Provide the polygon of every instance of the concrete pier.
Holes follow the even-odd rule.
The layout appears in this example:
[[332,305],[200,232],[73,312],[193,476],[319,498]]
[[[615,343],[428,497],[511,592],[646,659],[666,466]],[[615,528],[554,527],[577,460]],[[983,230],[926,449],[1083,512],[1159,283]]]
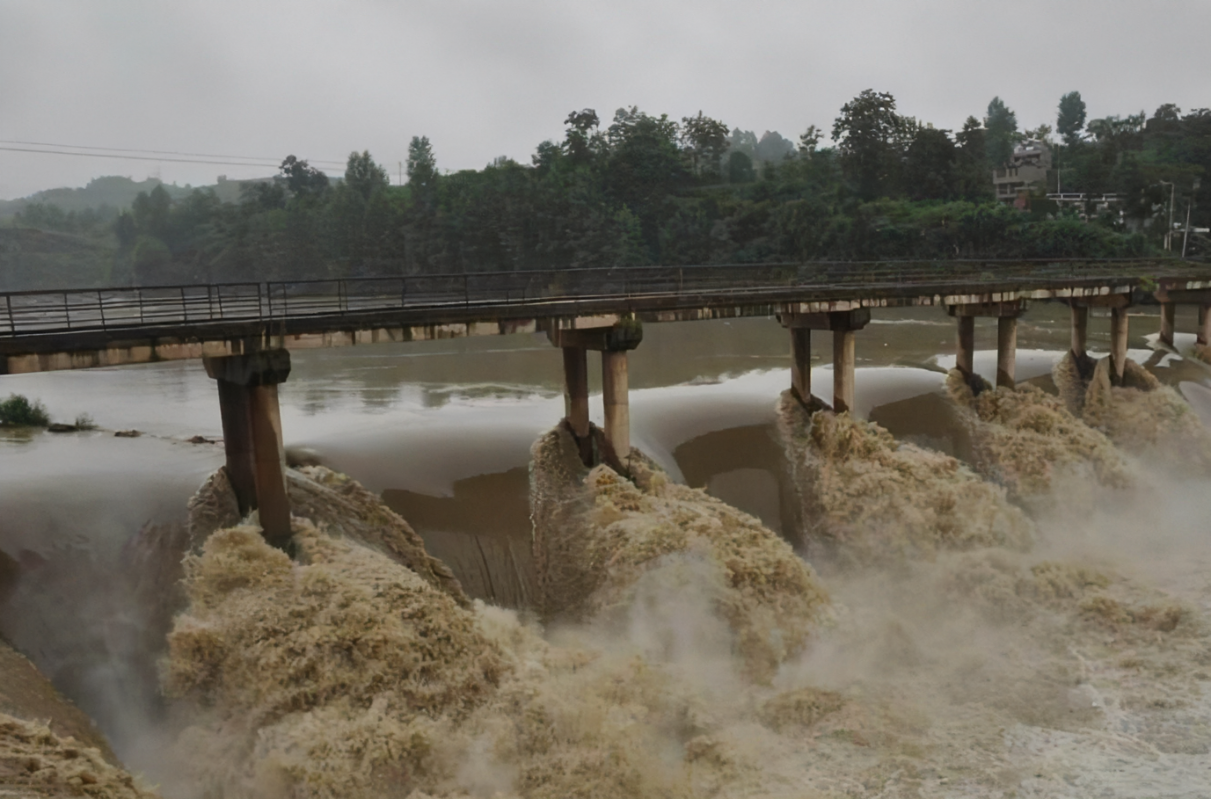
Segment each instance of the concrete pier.
[[1172,302],[1162,302],[1160,306],[1161,312],[1159,338],[1161,344],[1172,347],[1174,343],[1175,317],[1176,304]]
[[[1089,308],[1106,308],[1110,310],[1111,334],[1111,380],[1116,384],[1121,382],[1125,369],[1128,335],[1127,312],[1132,303],[1131,294],[1121,294],[1109,293],[1095,296],[1069,299],[1069,303],[1072,308],[1072,347],[1074,355],[1081,356],[1085,354],[1088,317]],[[1166,302],[1167,298],[1160,297],[1162,302]]]
[[1087,337],[1089,310],[1088,306],[1075,304],[1071,307],[1071,351],[1074,356],[1079,359],[1087,356]]
[[958,330],[956,360],[956,367],[967,376],[974,374],[974,323],[976,317],[995,317],[998,321],[996,387],[1015,387],[1017,319],[1027,308],[1026,302],[1017,301],[954,305],[947,307],[950,315],[956,317]]
[[605,438],[624,468],[630,453],[628,367],[627,353],[641,343],[643,331],[641,322],[613,317],[583,317],[563,320],[548,320],[546,327],[549,341],[563,349],[565,380],[565,412],[568,423],[578,441],[582,462],[593,466],[594,456],[588,408],[588,386],[587,351],[601,351]]
[[592,442],[590,436],[589,403],[589,390],[587,352],[583,347],[562,347],[565,379],[564,385],[565,417],[573,434],[576,438],[579,446],[582,462],[590,464],[592,460]]
[[870,311],[866,307],[851,310],[816,313],[781,313],[778,318],[781,324],[790,331],[792,343],[792,389],[806,405],[811,402],[810,365],[810,330],[825,330],[833,332],[833,361],[834,383],[832,410],[838,413],[852,411],[854,404],[855,332],[865,327],[870,322]]
[[1112,378],[1116,384],[1121,383],[1125,372],[1129,334],[1127,307],[1111,307],[1111,354]]
[[277,384],[264,384],[249,388],[254,456],[255,478],[259,518],[266,539],[271,545],[283,547],[291,536],[290,510],[285,473],[286,468],[282,436]]
[[956,368],[968,376],[974,373],[974,352],[975,348],[974,337],[974,316],[959,316],[957,328]]
[[250,398],[246,388],[222,379],[217,379],[226,459],[227,476],[236,496],[241,516],[246,515],[257,507],[255,480],[255,467]]
[[1211,305],[1205,304],[1200,304],[1198,311],[1198,330],[1196,336],[1197,343],[1206,346],[1211,340]]
[[996,385],[1000,387],[1012,388],[1016,386],[1015,374],[1016,358],[1017,324],[1017,316],[1003,316],[998,318],[998,339]]
[[791,328],[792,354],[792,389],[802,403],[809,403],[811,399],[811,328]]
[[834,376],[833,409],[835,413],[853,412],[855,398],[854,378],[855,364],[855,335],[853,329],[839,329],[834,331],[833,340],[833,372]]
[[218,383],[228,475],[243,513],[256,508],[266,541],[283,548],[291,537],[289,500],[286,489],[285,464],[277,386],[288,378],[290,370],[289,353],[283,349],[248,354],[203,359],[207,374]]
[[605,436],[619,459],[625,465],[630,455],[628,373],[628,358],[626,350],[616,351],[602,350],[604,427]]

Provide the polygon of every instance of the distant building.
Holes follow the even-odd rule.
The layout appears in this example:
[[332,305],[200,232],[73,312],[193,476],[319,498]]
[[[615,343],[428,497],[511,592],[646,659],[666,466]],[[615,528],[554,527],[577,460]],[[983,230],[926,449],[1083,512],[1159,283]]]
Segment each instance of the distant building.
[[998,201],[1024,208],[1028,206],[1029,195],[1032,191],[1040,193],[1046,192],[1048,187],[1048,174],[1052,166],[1052,158],[1050,149],[1046,143],[1038,140],[1025,140],[1015,147],[1010,164],[993,172],[994,193]]
[[1047,193],[1047,199],[1055,203],[1059,210],[1073,210],[1081,220],[1086,221],[1090,218],[1100,216],[1108,213],[1116,216],[1122,222],[1124,218],[1124,213],[1122,207],[1122,197],[1115,193],[1093,194],[1067,192],[1065,193]]

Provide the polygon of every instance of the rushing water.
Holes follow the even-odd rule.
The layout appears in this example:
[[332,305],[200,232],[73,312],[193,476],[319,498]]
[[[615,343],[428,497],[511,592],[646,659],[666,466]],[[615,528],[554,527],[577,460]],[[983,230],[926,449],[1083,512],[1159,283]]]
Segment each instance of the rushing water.
[[[100,723],[122,755],[137,760],[141,729],[155,713],[154,686],[125,666],[138,655],[139,633],[123,598],[108,588],[124,566],[122,547],[142,525],[180,519],[187,499],[223,458],[221,443],[188,443],[195,436],[216,440],[221,434],[216,391],[197,362],[0,377],[0,394],[19,393],[43,401],[57,420],[89,413],[103,429],[71,434],[0,432],[0,631]],[[430,552],[448,563],[470,594],[508,607],[526,603],[531,527],[528,470],[531,444],[562,416],[560,356],[544,337],[519,335],[293,353],[293,372],[280,391],[285,442],[293,458],[318,461],[365,484],[416,527]],[[787,471],[774,429],[776,400],[789,383],[788,336],[772,319],[648,325],[644,343],[630,355],[632,441],[677,480],[702,488],[793,539]],[[953,453],[960,432],[943,392],[945,369],[954,364],[955,323],[937,308],[877,311],[873,323],[857,335],[856,413],[888,428],[898,439]],[[1152,349],[1146,336],[1160,325],[1152,309],[1132,313],[1132,356],[1163,381],[1179,388],[1206,425],[1211,419],[1211,371],[1201,364]],[[1049,371],[1068,346],[1068,309],[1060,304],[1037,304],[1018,323],[1018,379],[1053,389]],[[830,339],[818,333],[812,390],[823,399],[831,399]],[[1090,348],[1106,350],[1109,322],[1095,315],[1090,325]],[[977,320],[977,347],[995,343],[995,321]],[[995,351],[977,351],[976,369],[990,379],[995,369]],[[1197,499],[1183,487],[1168,501],[1183,508]],[[1193,329],[1193,309],[1179,308],[1178,329]],[[114,438],[111,430],[142,430],[139,438]],[[1164,579],[1179,585],[1193,576],[1170,574]],[[1178,351],[1190,346],[1194,337],[1178,335]],[[600,401],[593,400],[595,420],[600,422]]]

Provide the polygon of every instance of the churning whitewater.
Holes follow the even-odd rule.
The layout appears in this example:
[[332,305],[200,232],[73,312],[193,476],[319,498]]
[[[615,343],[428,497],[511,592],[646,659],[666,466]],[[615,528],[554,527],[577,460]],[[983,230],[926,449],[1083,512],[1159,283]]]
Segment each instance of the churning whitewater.
[[[673,483],[638,450],[628,460],[631,474],[581,466],[575,442],[562,425],[541,437],[532,449],[531,491],[538,600],[532,616],[471,602],[423,555],[385,541],[408,538],[408,526],[353,482],[315,466],[293,476],[294,493],[316,497],[295,522],[293,558],[264,544],[254,526],[227,526],[199,540],[184,561],[186,605],[169,634],[162,686],[174,709],[175,794],[203,796],[870,796],[1001,796],[1018,784],[1036,796],[1068,788],[1107,796],[1144,789],[1155,763],[1169,761],[1165,781],[1205,786],[1205,768],[1195,762],[1211,743],[1209,704],[1202,690],[1210,649],[1203,609],[1085,556],[1066,528],[1067,486],[1083,480],[1085,510],[1119,505],[1146,480],[1141,464],[1165,442],[1184,442],[1182,465],[1203,469],[1201,439],[1171,391],[1142,379],[1107,393],[1095,373],[1078,413],[1035,388],[978,390],[952,372],[948,390],[971,436],[974,472],[954,458],[899,442],[879,426],[822,410],[810,413],[788,392],[778,403],[778,428],[800,499],[802,547],[827,571],[824,580],[761,522],[701,492]],[[224,487],[216,478],[194,504],[196,517]],[[344,506],[324,508],[323,494],[339,491]],[[374,540],[376,523],[398,532]]]
[[702,489],[688,488],[639,448],[624,459],[626,469],[585,465],[565,424],[541,434],[530,449],[529,494],[533,576],[525,608],[501,608],[472,598],[405,519],[355,480],[321,465],[301,466],[287,474],[295,520],[289,554],[265,544],[254,517],[242,520],[223,468],[211,475],[190,502],[186,522],[147,526],[124,549],[142,576],[131,585],[157,660],[155,674],[163,704],[134,776],[81,725],[73,737],[7,714],[21,703],[0,704],[0,776],[22,796],[309,797],[921,797],[1202,796],[1211,784],[1211,648],[1207,476],[1211,471],[1211,436],[1180,395],[1132,362],[1121,385],[1111,385],[1107,362],[1079,364],[1069,355],[1051,372],[1058,396],[1026,384],[1008,390],[952,370],[941,395],[957,441],[953,455],[902,440],[875,422],[804,405],[791,391],[779,397],[768,433],[784,460],[791,494],[782,534]]

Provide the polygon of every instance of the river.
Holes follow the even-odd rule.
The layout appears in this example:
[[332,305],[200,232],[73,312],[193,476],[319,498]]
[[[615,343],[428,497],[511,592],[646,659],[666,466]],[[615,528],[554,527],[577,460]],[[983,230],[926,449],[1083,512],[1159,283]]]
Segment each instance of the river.
[[[111,590],[115,575],[127,568],[122,547],[143,525],[181,519],[187,499],[223,460],[217,393],[198,362],[182,361],[128,367],[1,377],[0,394],[18,393],[43,402],[56,421],[90,414],[99,429],[69,434],[0,430],[0,610],[0,632],[97,721],[126,762],[140,764],[140,744],[156,707],[154,685],[129,663],[141,656],[138,631],[121,593]],[[469,594],[503,606],[525,606],[531,520],[528,496],[530,446],[562,416],[561,358],[542,335],[518,335],[294,352],[291,379],[280,388],[284,440],[292,460],[317,462],[353,477],[378,494],[420,532],[430,552],[450,564]],[[642,344],[630,356],[632,441],[677,480],[707,491],[789,536],[784,458],[774,434],[774,401],[789,384],[789,336],[771,319],[648,324]],[[857,334],[856,412],[887,427],[897,438],[953,453],[956,429],[943,394],[945,370],[954,364],[955,322],[937,308],[877,310],[871,324]],[[1160,318],[1154,307],[1132,312],[1131,356],[1185,396],[1206,425],[1211,425],[1211,369],[1152,349]],[[1018,323],[1018,379],[1052,389],[1050,370],[1069,345],[1068,308],[1039,302]],[[830,338],[816,334],[812,390],[827,402],[831,397]],[[991,380],[995,369],[995,320],[978,320],[976,370]],[[1090,351],[1108,350],[1109,320],[1095,315],[1090,324]],[[1176,329],[1193,330],[1193,308],[1181,307]],[[1155,579],[1193,580],[1143,564]],[[595,358],[590,361],[591,391],[600,391]],[[591,399],[594,421],[601,423],[600,396]],[[114,437],[114,430],[140,430],[139,438]],[[1193,336],[1178,334],[1179,352],[1193,344]]]

